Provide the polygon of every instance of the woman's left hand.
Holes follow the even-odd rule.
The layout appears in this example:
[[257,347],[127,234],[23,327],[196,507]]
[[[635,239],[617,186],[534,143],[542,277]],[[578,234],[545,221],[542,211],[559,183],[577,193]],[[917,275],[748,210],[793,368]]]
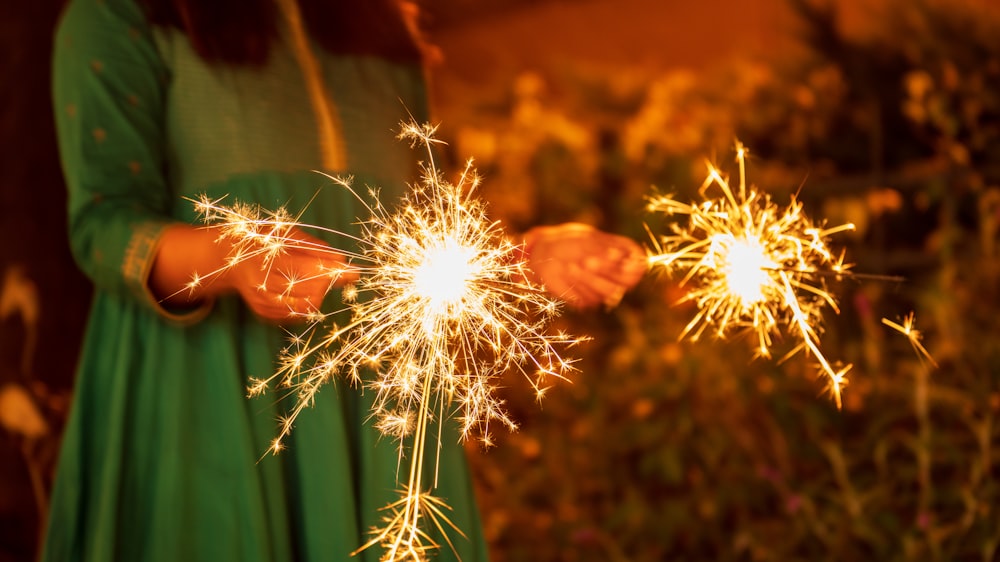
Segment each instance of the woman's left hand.
[[564,300],[573,307],[583,309],[601,305],[611,307],[618,304],[625,292],[637,284],[647,270],[647,259],[644,251],[637,243],[626,237],[604,232],[588,225],[577,223],[566,223],[561,225],[537,227],[530,230],[525,234],[525,250],[528,268],[527,275],[529,280],[542,286],[552,295]]

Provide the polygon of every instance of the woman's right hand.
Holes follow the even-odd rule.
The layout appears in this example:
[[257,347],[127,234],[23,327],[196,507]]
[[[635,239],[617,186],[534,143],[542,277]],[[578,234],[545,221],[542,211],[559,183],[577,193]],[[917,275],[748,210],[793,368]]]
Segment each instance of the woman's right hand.
[[253,312],[265,320],[282,323],[305,319],[307,315],[318,311],[329,289],[357,281],[359,274],[348,265],[343,254],[321,240],[296,229],[287,233],[291,241],[281,251],[266,260],[263,252],[255,253],[249,248],[245,258],[232,262],[233,247],[231,241],[220,237],[219,229],[177,224],[162,233],[148,282],[151,292],[165,304],[180,307],[191,307],[221,294],[237,292]]
[[277,322],[287,322],[303,318],[318,311],[327,293],[331,288],[338,287],[357,281],[358,273],[349,267],[343,255],[319,239],[308,235],[299,230],[294,230],[288,234],[292,240],[282,251],[267,259],[262,255],[239,261],[223,274],[222,282],[236,291],[254,313],[264,319]]

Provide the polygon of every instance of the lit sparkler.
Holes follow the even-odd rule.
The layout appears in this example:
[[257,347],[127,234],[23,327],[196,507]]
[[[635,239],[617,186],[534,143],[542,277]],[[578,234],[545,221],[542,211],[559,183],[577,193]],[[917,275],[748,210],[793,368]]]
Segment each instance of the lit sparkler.
[[[681,334],[697,340],[710,325],[720,338],[735,332],[751,332],[757,337],[757,354],[770,358],[773,338],[786,330],[800,342],[787,356],[804,349],[815,357],[837,403],[841,407],[841,391],[851,365],[835,365],[826,358],[819,347],[823,307],[828,306],[839,313],[836,300],[826,289],[825,278],[848,274],[842,253],[836,256],[826,244],[830,235],[855,228],[851,223],[828,228],[813,222],[804,212],[802,203],[793,198],[784,209],[746,182],[746,148],[737,143],[737,161],[739,165],[739,186],[735,191],[721,171],[709,163],[707,176],[699,192],[706,199],[696,203],[682,203],[669,196],[657,196],[650,199],[648,210],[671,216],[687,217],[685,221],[672,223],[668,235],[652,236],[653,242],[649,263],[681,276],[681,284],[691,287],[682,301],[693,301],[699,310]],[[708,192],[714,188],[718,193],[711,197]]]
[[[253,380],[248,393],[255,396],[273,387],[290,389],[297,397],[296,405],[282,420],[270,452],[279,453],[299,413],[311,404],[320,386],[339,375],[376,392],[372,415],[376,428],[399,441],[401,463],[406,443],[411,447],[409,471],[399,500],[385,507],[384,524],[359,551],[378,544],[384,549],[382,561],[423,560],[439,546],[423,526],[429,521],[449,543],[447,527],[460,532],[448,519],[444,502],[430,494],[437,482],[428,484],[423,455],[435,439],[443,439],[442,426],[448,418],[457,418],[463,439],[475,433],[488,446],[491,423],[517,428],[494,393],[497,378],[510,370],[524,374],[540,398],[552,377],[562,378],[574,368],[556,349],[580,341],[563,333],[548,334],[544,327],[558,311],[556,302],[527,280],[521,247],[505,237],[498,223],[487,220],[484,204],[473,195],[479,182],[470,160],[456,184],[447,182],[433,164],[434,127],[408,123],[399,136],[426,147],[429,163],[422,166],[422,177],[393,213],[381,205],[376,190],[369,190],[370,203],[355,192],[347,180],[331,178],[354,193],[370,213],[357,240],[362,252],[348,255],[361,280],[343,292],[352,317],[344,327],[325,323],[336,313],[313,312],[307,315],[307,328],[293,338],[280,357],[278,369],[270,378]],[[217,224],[234,249],[226,268],[250,257],[263,256],[266,269],[275,256],[310,243],[293,236],[298,229],[329,230],[301,223],[284,210],[270,212],[243,204],[226,206],[204,198],[196,204],[208,222]],[[366,368],[374,368],[374,379],[365,378]],[[335,280],[338,271],[321,272]]]

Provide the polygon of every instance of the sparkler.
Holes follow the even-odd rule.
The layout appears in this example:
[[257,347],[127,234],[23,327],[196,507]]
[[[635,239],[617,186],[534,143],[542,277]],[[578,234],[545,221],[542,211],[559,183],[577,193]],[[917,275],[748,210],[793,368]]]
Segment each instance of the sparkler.
[[[491,444],[490,425],[496,422],[512,430],[517,428],[494,393],[498,376],[513,370],[526,376],[540,399],[552,377],[562,378],[574,368],[556,350],[580,341],[563,333],[547,334],[546,325],[558,312],[558,304],[526,279],[521,247],[505,237],[498,223],[487,220],[484,204],[473,195],[480,181],[469,161],[456,184],[447,182],[433,163],[434,127],[405,123],[400,137],[427,149],[428,163],[422,165],[421,179],[393,212],[383,206],[375,190],[368,190],[369,201],[353,190],[348,179],[330,178],[353,192],[370,214],[356,239],[362,251],[347,254],[361,281],[343,291],[352,319],[344,326],[326,323],[335,314],[316,311],[304,315],[308,326],[282,352],[277,370],[268,378],[252,380],[248,394],[255,396],[273,387],[291,389],[297,403],[281,421],[269,451],[279,453],[300,412],[311,405],[320,386],[339,375],[376,392],[372,414],[375,426],[384,434],[398,439],[401,464],[407,442],[411,450],[408,474],[397,501],[385,507],[384,527],[372,530],[372,539],[358,550],[381,544],[383,561],[422,560],[439,547],[424,526],[427,521],[450,543],[446,530],[459,531],[446,516],[446,503],[431,494],[437,475],[429,485],[423,456],[435,439],[444,439],[443,426],[448,418],[457,418],[463,440],[475,433],[484,444]],[[316,247],[294,235],[297,229],[329,229],[302,224],[285,210],[271,212],[246,204],[227,206],[204,198],[196,203],[206,222],[220,225],[222,236],[232,241],[233,250],[225,268],[252,257],[262,257],[267,271],[277,255],[303,247]],[[325,271],[332,281],[341,272]],[[287,279],[289,292],[298,280]],[[374,378],[365,375],[367,368],[374,368]],[[194,278],[192,288],[206,278]]]
[[649,260],[650,265],[681,276],[681,284],[691,288],[682,301],[693,301],[699,310],[681,334],[696,340],[711,326],[718,337],[723,338],[735,332],[749,332],[757,337],[756,353],[770,358],[773,338],[786,330],[800,341],[785,358],[803,350],[815,357],[839,408],[841,404],[841,391],[851,365],[834,365],[824,355],[819,346],[824,306],[839,312],[836,300],[826,288],[825,279],[849,274],[842,253],[835,256],[826,243],[830,235],[855,228],[851,223],[828,228],[813,222],[804,212],[802,203],[793,198],[787,207],[781,207],[746,181],[746,148],[737,142],[736,150],[739,167],[739,186],[735,191],[721,171],[709,163],[707,176],[699,191],[705,200],[695,203],[682,203],[667,195],[650,198],[648,210],[687,219],[672,223],[668,235],[651,235],[653,247]]

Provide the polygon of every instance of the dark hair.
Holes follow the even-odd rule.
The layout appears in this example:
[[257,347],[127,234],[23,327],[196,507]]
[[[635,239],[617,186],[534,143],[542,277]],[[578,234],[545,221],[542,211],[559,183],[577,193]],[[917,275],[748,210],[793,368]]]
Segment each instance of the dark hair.
[[[271,46],[277,39],[281,13],[274,0],[137,0],[145,8],[151,24],[178,28],[187,34],[195,50],[205,61],[249,65],[257,65],[265,63]],[[419,62],[423,55],[423,45],[417,33],[415,7],[398,0],[297,0],[307,34],[323,48],[334,54],[374,55],[398,62]]]

